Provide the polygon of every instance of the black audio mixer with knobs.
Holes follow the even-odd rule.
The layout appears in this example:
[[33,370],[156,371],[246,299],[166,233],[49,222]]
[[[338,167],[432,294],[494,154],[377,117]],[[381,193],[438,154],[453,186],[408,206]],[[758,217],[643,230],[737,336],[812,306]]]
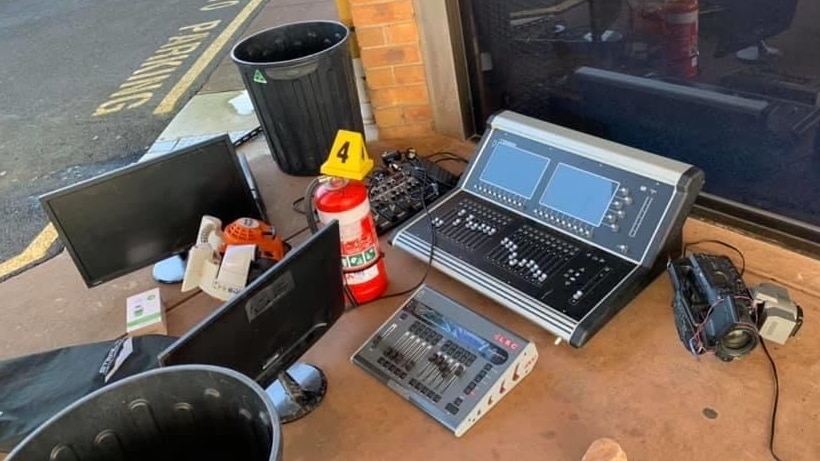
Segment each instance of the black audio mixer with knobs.
[[538,357],[534,344],[479,315],[428,286],[422,286],[364,343],[351,360],[451,430],[456,436],[460,436],[481,418],[531,371]]
[[[429,209],[435,235],[433,266],[526,317],[576,347],[581,346],[664,269],[667,258],[680,248],[682,226],[703,183],[703,173],[693,166],[614,143],[507,111],[494,115],[458,186]],[[423,217],[416,217],[395,230],[389,242],[426,262],[431,254],[430,226]]]
[[378,235],[382,235],[418,213],[456,186],[459,177],[430,160],[418,155],[413,148],[402,151],[388,151],[381,154],[382,165],[370,172],[365,181],[367,185],[371,211]]

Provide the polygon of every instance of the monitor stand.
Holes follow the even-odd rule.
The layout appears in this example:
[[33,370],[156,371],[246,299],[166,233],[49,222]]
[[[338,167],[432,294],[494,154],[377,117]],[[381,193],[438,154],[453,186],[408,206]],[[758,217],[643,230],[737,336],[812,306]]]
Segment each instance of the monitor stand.
[[184,278],[186,267],[186,259],[181,255],[176,255],[155,263],[153,270],[153,278],[160,283],[170,284],[181,283]]
[[277,380],[266,389],[267,394],[271,397],[277,412],[279,419],[282,424],[294,421],[308,414],[320,404],[326,392],[327,382],[323,372],[315,366],[304,363],[296,363],[285,371],[280,373]]

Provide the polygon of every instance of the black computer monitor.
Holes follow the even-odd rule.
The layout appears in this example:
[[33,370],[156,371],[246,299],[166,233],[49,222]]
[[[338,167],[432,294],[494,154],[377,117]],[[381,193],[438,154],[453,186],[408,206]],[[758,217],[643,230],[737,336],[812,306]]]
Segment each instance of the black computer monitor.
[[584,120],[582,130],[609,140],[697,165],[705,170],[710,179],[710,188],[727,186],[732,178],[750,180],[767,171],[765,167],[752,165],[748,160],[760,158],[750,153],[775,140],[769,122],[769,116],[774,108],[772,102],[759,98],[723,93],[720,88],[702,85],[677,83],[582,66],[573,75],[580,95],[580,114]]
[[261,209],[248,184],[232,143],[227,135],[222,135],[152,159],[136,163],[44,195],[39,200],[87,285],[92,287],[174,255],[182,254],[194,244],[202,215],[217,216],[226,224],[243,217],[264,219]]
[[199,364],[222,366],[247,375],[267,390],[275,403],[281,422],[289,422],[304,416],[320,403],[326,388],[326,381],[321,371],[312,365],[296,362],[337,320],[343,314],[345,304],[340,256],[341,252],[338,222],[333,221],[290,252],[280,261],[257,278],[238,294],[160,354],[158,358],[160,366]]

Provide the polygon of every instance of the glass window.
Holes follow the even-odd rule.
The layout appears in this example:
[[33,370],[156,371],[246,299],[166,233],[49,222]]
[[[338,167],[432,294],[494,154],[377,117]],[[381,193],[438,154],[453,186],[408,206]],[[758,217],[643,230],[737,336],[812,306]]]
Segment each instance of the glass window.
[[508,109],[692,164],[706,171],[705,199],[710,202],[776,217],[777,223],[795,222],[820,236],[820,143],[817,134],[820,117],[820,2],[809,0],[460,0],[472,84],[476,127],[483,127],[488,116],[500,109]]

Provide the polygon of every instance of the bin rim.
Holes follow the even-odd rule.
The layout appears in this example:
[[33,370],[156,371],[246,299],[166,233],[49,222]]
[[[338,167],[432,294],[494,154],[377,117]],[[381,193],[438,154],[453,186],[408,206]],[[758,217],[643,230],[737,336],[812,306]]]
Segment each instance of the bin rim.
[[[308,20],[304,21],[296,21],[283,24],[264,29],[242,39],[231,48],[230,56],[235,63],[253,67],[275,67],[299,64],[315,59],[315,56],[320,53],[326,53],[334,49],[347,43],[351,33],[351,29],[346,25],[340,21],[334,20]],[[331,24],[341,26],[345,31],[345,37],[337,43],[327,48],[315,53],[288,60],[269,62],[252,62],[243,60],[236,57],[236,50],[250,40],[259,36],[277,29],[283,29],[293,26],[303,25],[305,24]]]
[[111,392],[118,388],[126,386],[134,382],[143,380],[149,375],[157,375],[168,374],[183,371],[197,371],[213,373],[227,376],[243,383],[253,390],[262,400],[268,411],[273,431],[271,438],[271,449],[275,450],[281,447],[282,439],[281,425],[278,414],[270,397],[261,386],[246,375],[222,366],[204,365],[179,365],[157,368],[124,378],[110,385],[105,386],[90,393],[78,399],[49,418],[17,444],[6,456],[5,460],[14,461],[19,453],[34,439],[47,430],[66,415],[75,411],[80,407],[106,393]]

